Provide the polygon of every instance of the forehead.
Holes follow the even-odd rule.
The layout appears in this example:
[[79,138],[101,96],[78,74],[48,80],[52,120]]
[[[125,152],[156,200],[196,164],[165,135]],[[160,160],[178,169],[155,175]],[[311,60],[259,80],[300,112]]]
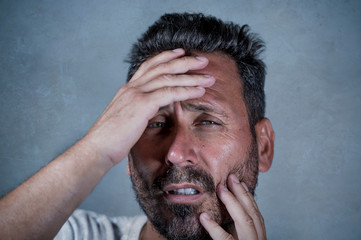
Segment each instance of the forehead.
[[222,105],[226,104],[228,105],[230,104],[234,107],[240,107],[239,104],[243,105],[243,98],[242,81],[238,72],[238,69],[234,60],[226,54],[217,52],[215,53],[203,53],[195,52],[191,55],[201,56],[205,56],[209,61],[209,63],[205,69],[188,72],[195,74],[206,74],[211,75],[215,77],[216,81],[214,85],[206,89],[205,95],[201,98],[196,100],[209,103],[213,105],[218,103]]

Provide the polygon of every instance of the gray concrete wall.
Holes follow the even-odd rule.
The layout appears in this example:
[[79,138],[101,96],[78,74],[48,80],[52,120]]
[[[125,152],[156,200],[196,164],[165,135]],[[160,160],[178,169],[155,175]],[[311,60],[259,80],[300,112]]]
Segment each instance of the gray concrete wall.
[[[241,24],[248,23],[254,31],[260,33],[267,44],[265,58],[268,68],[266,88],[267,100],[267,116],[272,120],[276,135],[275,158],[270,172],[261,175],[256,199],[265,218],[269,239],[361,239],[361,126],[359,122],[361,118],[361,2],[357,0],[343,1],[235,1],[193,1],[189,0],[167,1],[154,0],[130,1],[64,1],[9,1],[2,0],[0,6],[0,195],[5,194],[33,174],[84,135],[110,101],[117,90],[125,81],[127,66],[124,61],[133,41],[155,20],[165,12],[199,11]],[[132,215],[140,213],[125,170],[125,161],[109,173],[80,207],[112,215]]]

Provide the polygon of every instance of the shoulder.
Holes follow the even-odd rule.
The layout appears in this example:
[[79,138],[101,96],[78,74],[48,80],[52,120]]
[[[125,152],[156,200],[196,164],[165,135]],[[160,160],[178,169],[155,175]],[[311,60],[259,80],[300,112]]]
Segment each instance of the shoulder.
[[72,215],[63,226],[56,237],[55,240],[68,239],[119,239],[123,240],[132,239],[138,239],[141,230],[147,220],[146,216],[124,217],[109,217],[103,214],[99,214],[91,211],[81,210],[77,209]]

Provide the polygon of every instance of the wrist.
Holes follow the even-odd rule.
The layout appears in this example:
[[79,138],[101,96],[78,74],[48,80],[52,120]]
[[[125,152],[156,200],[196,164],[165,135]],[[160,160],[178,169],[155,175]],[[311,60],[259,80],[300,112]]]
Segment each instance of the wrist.
[[115,165],[107,155],[102,151],[101,150],[95,142],[91,141],[91,139],[86,137],[84,137],[75,144],[69,149],[70,153],[75,155],[75,159],[83,166],[87,166],[87,164],[89,168],[93,168],[97,170],[100,174],[104,175]]

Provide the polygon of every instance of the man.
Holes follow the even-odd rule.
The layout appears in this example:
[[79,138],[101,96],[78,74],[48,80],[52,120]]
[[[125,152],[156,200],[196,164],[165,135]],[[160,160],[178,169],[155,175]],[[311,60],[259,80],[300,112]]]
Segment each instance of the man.
[[[258,58],[264,44],[254,35],[249,33],[246,25],[242,27],[200,14],[166,14],[147,30],[134,46],[130,56],[129,82],[121,88],[86,136],[40,171],[0,201],[0,238],[33,239],[46,239],[54,237],[67,219],[107,172],[128,155],[128,169],[138,201],[147,216],[146,220],[130,219],[126,222],[121,218],[113,218],[77,210],[57,236],[98,238],[159,239],[266,239],[263,219],[253,198],[259,171],[267,171],[272,164],[274,135],[270,121],[264,117],[264,63]],[[132,223],[146,222],[139,227],[127,226]]]

